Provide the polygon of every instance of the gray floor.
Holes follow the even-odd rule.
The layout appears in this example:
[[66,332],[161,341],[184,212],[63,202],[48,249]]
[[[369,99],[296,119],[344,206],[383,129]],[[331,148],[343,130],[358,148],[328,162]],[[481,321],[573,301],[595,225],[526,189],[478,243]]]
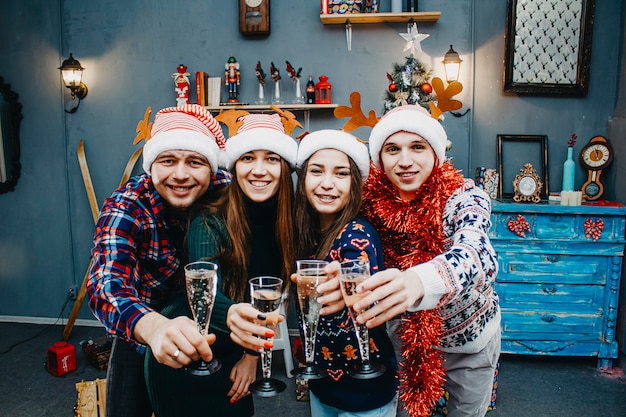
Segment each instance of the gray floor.
[[[626,379],[621,368],[625,360],[621,358],[611,372],[601,372],[595,368],[596,360],[592,358],[565,358],[503,355],[501,360],[496,409],[489,413],[487,417],[534,417],[541,416],[626,417]],[[74,416],[73,408],[77,397],[75,387],[76,382],[105,378],[105,373],[89,365],[79,345],[81,340],[104,336],[103,328],[85,327],[75,327],[69,341],[77,348],[77,370],[61,377],[54,377],[45,370],[45,354],[48,347],[60,340],[63,327],[13,323],[0,323],[0,417],[31,417],[46,416],[55,417]],[[310,417],[308,403],[296,401],[294,380],[285,377],[282,355],[276,354],[275,359],[274,374],[287,383],[287,390],[276,397],[255,399],[256,417]]]

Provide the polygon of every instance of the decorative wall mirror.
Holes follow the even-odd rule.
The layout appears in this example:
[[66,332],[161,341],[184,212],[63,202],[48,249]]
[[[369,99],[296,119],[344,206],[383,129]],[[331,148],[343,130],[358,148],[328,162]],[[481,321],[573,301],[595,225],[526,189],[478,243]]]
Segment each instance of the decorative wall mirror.
[[10,84],[5,84],[3,78],[0,76],[0,91],[2,94],[2,100],[0,100],[0,194],[14,190],[21,172],[19,129],[21,120],[23,116],[21,111],[22,107],[18,100],[18,94],[11,90]]
[[595,0],[558,0],[546,1],[508,0],[508,6],[505,48],[504,91],[519,94],[560,95],[585,96],[588,88],[595,4]]

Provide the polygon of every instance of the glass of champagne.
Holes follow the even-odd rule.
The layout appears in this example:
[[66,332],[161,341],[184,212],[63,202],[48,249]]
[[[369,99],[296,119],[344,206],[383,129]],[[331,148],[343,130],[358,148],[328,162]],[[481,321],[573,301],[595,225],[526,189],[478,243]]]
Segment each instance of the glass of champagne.
[[316,333],[319,321],[321,305],[317,301],[319,294],[316,287],[327,280],[327,277],[324,269],[329,263],[322,260],[296,260],[297,270],[297,289],[299,305],[299,318],[304,345],[305,366],[294,371],[294,374],[298,374],[307,379],[320,379],[326,375],[314,365],[314,354],[316,337]]
[[357,286],[370,276],[370,269],[369,262],[365,261],[353,260],[355,261],[346,261],[341,263],[341,273],[339,276],[341,291],[346,305],[355,328],[361,359],[360,365],[353,371],[348,372],[350,376],[357,379],[368,379],[375,378],[383,374],[386,369],[384,365],[370,362],[370,354],[369,333],[365,324],[359,324],[356,320],[357,315],[353,308],[355,303],[367,295],[367,293],[356,293]]
[[[249,280],[251,299],[252,305],[261,313],[266,316],[265,322],[272,330],[276,331],[282,298],[282,279],[269,276],[260,276]],[[271,377],[272,349],[264,348],[261,353],[262,378],[250,385],[250,390],[262,397],[269,397],[274,396],[286,389],[286,383]]]
[[[200,333],[205,337],[208,333],[210,319],[215,300],[217,289],[217,275],[218,265],[211,262],[199,261],[188,264],[184,267],[185,275],[185,281],[187,296],[192,315]],[[201,359],[185,367],[191,374],[199,376],[204,376],[213,374],[221,368],[221,363],[215,358],[208,363]]]

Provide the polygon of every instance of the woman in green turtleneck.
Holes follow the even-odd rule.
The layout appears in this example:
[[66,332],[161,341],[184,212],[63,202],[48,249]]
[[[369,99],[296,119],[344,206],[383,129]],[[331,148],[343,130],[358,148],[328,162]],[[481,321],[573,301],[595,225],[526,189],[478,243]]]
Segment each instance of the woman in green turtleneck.
[[[145,373],[149,392],[156,417],[185,416],[213,416],[248,417],[255,415],[249,385],[256,380],[258,357],[256,353],[245,349],[231,340],[229,327],[231,318],[239,313],[237,308],[250,301],[248,281],[252,277],[266,275],[281,277],[287,285],[295,263],[292,214],[293,188],[292,172],[295,165],[297,146],[292,138],[286,135],[279,115],[250,114],[244,117],[238,132],[227,141],[224,162],[236,179],[214,200],[205,206],[189,227],[187,238],[189,261],[208,260],[218,264],[219,291],[211,319],[210,332],[216,334],[217,340],[212,347],[215,357],[221,361],[223,367],[216,373],[206,377],[193,376],[183,369],[173,369],[157,363],[152,355],[146,355]],[[182,292],[161,311],[166,316],[191,315],[185,296]]]

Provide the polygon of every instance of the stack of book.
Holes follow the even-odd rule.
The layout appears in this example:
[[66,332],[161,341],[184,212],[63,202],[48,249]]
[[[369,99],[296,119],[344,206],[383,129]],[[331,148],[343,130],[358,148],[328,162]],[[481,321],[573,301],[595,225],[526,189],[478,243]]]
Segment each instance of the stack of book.
[[196,103],[205,106],[219,106],[220,102],[222,82],[220,77],[210,77],[208,73],[203,71],[196,71]]

